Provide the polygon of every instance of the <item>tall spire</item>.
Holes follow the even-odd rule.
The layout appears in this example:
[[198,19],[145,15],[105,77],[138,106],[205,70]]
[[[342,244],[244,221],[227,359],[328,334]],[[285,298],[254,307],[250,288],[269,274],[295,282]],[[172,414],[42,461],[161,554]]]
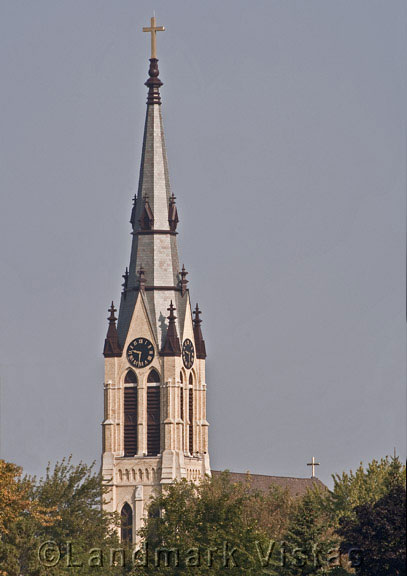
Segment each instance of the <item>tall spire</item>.
[[[118,324],[119,343],[123,346],[125,341],[138,294],[141,288],[144,294],[146,307],[159,348],[163,347],[166,333],[165,320],[168,302],[172,300],[177,310],[176,324],[179,335],[184,324],[187,298],[186,283],[181,284],[180,270],[176,237],[177,233],[178,215],[174,196],[171,192],[161,110],[160,88],[163,84],[159,78],[158,61],[156,51],[156,33],[165,28],[157,25],[154,17],[149,28],[144,28],[144,32],[151,32],[152,38],[149,77],[146,83],[148,93],[138,190],[135,198],[131,216],[132,232],[133,237],[126,292],[121,301]],[[141,264],[144,270],[143,283],[138,274]]]

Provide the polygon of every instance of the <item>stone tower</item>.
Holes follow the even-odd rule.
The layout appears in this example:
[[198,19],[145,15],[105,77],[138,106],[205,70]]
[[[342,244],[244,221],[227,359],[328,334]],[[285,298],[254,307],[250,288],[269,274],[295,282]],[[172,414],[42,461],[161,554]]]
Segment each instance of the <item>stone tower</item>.
[[208,446],[208,423],[206,419],[205,343],[201,331],[200,311],[197,304],[193,316],[185,268],[179,265],[177,242],[178,215],[175,196],[171,194],[161,112],[160,82],[157,57],[150,58],[147,105],[138,189],[131,212],[132,238],[130,262],[125,273],[117,326],[113,302],[110,309],[109,324],[104,348],[105,366],[102,470],[104,481],[109,486],[104,506],[107,511],[117,511],[121,516],[121,538],[133,541],[147,514],[150,495],[176,480],[183,478],[195,481],[210,473]]

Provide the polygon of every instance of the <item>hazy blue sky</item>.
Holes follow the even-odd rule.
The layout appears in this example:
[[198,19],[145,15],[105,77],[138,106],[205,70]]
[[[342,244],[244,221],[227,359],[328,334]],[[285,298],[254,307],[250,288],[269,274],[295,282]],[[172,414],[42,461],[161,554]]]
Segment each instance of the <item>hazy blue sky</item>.
[[212,467],[269,474],[308,476],[306,464],[314,454],[321,463],[318,475],[327,482],[331,474],[398,450],[405,457],[406,332],[405,328],[406,56],[406,5],[403,1],[347,0],[204,1],[65,0],[2,0],[0,7],[0,90],[1,290],[0,321],[1,456],[23,465],[29,472],[42,473],[47,462],[70,454],[88,461],[100,458],[103,391],[103,346],[110,300],[119,301],[121,278],[129,257],[131,199],[137,184],[145,109],[149,38],[141,32],[155,8],[158,22],[168,29],[158,37],[164,118],[172,186],[180,212],[179,245],[181,260],[188,267],[192,301],[201,303],[207,347],[208,411]]

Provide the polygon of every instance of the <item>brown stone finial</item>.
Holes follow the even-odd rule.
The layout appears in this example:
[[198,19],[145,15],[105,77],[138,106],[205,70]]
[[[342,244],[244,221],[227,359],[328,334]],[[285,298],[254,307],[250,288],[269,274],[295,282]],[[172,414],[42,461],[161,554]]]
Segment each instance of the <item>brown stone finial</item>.
[[139,289],[142,291],[146,290],[145,289],[146,281],[144,268],[141,264],[138,272],[139,280]]
[[193,329],[194,333],[194,337],[196,349],[196,355],[198,359],[205,359],[207,355],[206,352],[205,342],[202,335],[201,325],[202,321],[200,317],[201,312],[197,302],[194,312]]
[[110,314],[108,318],[109,324],[110,326],[113,322],[114,325],[117,319],[115,316],[115,312],[118,310],[114,307],[114,303],[112,300],[111,307],[107,310],[111,313]]
[[184,264],[180,273],[181,279],[181,295],[184,296],[186,292],[187,288],[187,285],[189,281],[185,278],[188,274],[188,273],[185,269],[185,268]]
[[150,58],[149,77],[145,84],[148,88],[147,104],[152,105],[156,104],[161,105],[160,87],[164,84],[162,82],[159,78],[158,59],[156,58]]
[[115,316],[116,309],[112,300],[111,308],[110,306],[109,310],[110,314],[108,318],[109,324],[107,334],[105,341],[103,355],[106,357],[119,357],[123,354],[118,341],[118,336],[117,332],[116,323],[117,318]]
[[163,356],[181,356],[181,348],[180,343],[177,332],[175,320],[177,319],[174,313],[175,309],[172,300],[168,309],[169,313],[168,320],[169,321],[168,326],[165,343],[162,349],[161,354]]
[[194,317],[194,321],[193,319],[194,325],[195,326],[199,326],[202,322],[201,318],[200,317],[201,311],[199,310],[199,306],[197,302],[194,312],[193,310]]
[[176,317],[174,314],[174,312],[176,309],[173,304],[173,302],[171,299],[169,308],[166,309],[170,312],[169,313],[168,319],[170,324],[175,322]]
[[176,197],[172,194],[169,201],[169,207],[168,218],[170,229],[173,233],[176,231],[179,220],[175,201]]

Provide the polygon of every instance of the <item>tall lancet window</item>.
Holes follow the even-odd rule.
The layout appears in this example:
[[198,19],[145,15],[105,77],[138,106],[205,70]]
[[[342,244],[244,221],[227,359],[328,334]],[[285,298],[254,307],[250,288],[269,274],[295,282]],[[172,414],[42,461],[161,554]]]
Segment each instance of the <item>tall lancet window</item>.
[[131,369],[126,374],[124,382],[125,386],[124,387],[124,455],[128,457],[134,456],[137,452],[138,446],[137,431],[137,378],[135,374]]
[[121,541],[124,542],[132,543],[133,539],[133,513],[131,508],[129,504],[125,503],[121,511]]
[[147,397],[147,454],[150,456],[154,456],[160,453],[160,377],[156,370],[153,369],[148,376]]
[[183,379],[183,375],[181,371],[180,376],[180,418],[183,422],[184,418],[184,394]]
[[184,386],[183,381],[184,383],[182,371],[180,374],[180,420],[182,421],[181,428],[181,450],[184,450]]
[[190,374],[189,381],[189,409],[189,450],[190,454],[193,454],[193,448],[194,450],[193,441],[193,425],[194,413],[193,390],[193,379],[192,374]]

